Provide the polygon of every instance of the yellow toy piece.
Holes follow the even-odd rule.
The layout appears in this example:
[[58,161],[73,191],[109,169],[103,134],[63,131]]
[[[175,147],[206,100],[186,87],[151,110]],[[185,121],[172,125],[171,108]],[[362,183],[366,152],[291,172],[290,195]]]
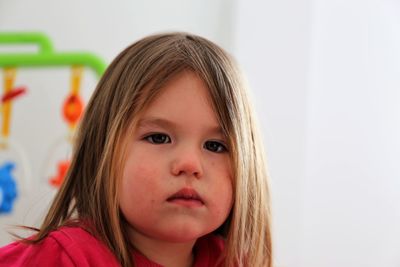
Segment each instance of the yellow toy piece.
[[[3,103],[2,104],[2,115],[3,119],[2,130],[2,138],[7,139],[10,133],[10,125],[11,115],[12,101],[7,101]],[[5,68],[4,71],[4,95],[10,93],[13,88],[16,74],[16,69],[14,68]]]

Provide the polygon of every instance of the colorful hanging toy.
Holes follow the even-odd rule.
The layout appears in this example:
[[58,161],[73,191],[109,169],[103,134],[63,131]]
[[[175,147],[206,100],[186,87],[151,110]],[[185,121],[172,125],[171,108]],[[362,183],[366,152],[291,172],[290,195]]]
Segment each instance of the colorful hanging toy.
[[[10,133],[11,112],[12,108],[12,101],[16,98],[26,93],[26,87],[20,87],[14,88],[13,85],[15,80],[16,72],[16,68],[4,68],[4,93],[1,97],[2,117],[3,121],[2,126],[2,141],[0,149],[5,150],[9,148],[8,140]],[[18,194],[17,191],[17,184],[15,178],[12,174],[12,172],[15,168],[16,164],[13,162],[9,161],[0,166],[0,213],[9,213],[12,211],[14,202]]]
[[[74,66],[72,69],[71,83],[71,87],[70,94],[66,98],[63,105],[63,118],[68,124],[70,130],[71,136],[75,129],[77,124],[83,113],[84,107],[83,101],[79,94],[80,90],[80,86],[82,78],[83,68],[82,66]],[[57,165],[57,174],[50,178],[49,182],[52,186],[59,187],[62,183],[68,170],[70,164],[70,160],[60,160]]]
[[[39,67],[72,66],[71,90],[70,93],[66,98],[62,106],[62,114],[69,127],[69,133],[67,138],[63,138],[63,144],[67,144],[69,149],[72,135],[83,112],[83,102],[79,94],[79,89],[83,67],[87,67],[91,69],[100,77],[104,72],[107,66],[103,60],[92,53],[82,52],[78,53],[72,52],[56,52],[51,41],[45,34],[38,32],[0,32],[0,45],[5,44],[22,44],[35,45],[38,49],[37,53],[0,53],[0,67],[5,69],[5,88],[3,94],[0,93],[0,100],[2,116],[2,127],[0,135],[0,149],[2,153],[5,150],[13,150],[18,153],[18,166],[14,164],[18,173],[18,177],[21,169],[23,174],[22,176],[28,185],[30,181],[30,168],[22,146],[19,146],[12,138],[8,138],[9,130],[11,107],[11,102],[17,97],[25,93],[26,89],[22,87],[14,88],[12,85],[15,74],[15,67],[23,67],[34,68]],[[55,175],[47,173],[43,176],[46,182],[56,186],[61,184],[68,169],[69,161],[61,160],[57,157],[51,157],[52,160],[46,161],[53,166],[55,158],[56,171]],[[20,183],[23,187],[26,183]],[[21,181],[18,178],[17,182]]]

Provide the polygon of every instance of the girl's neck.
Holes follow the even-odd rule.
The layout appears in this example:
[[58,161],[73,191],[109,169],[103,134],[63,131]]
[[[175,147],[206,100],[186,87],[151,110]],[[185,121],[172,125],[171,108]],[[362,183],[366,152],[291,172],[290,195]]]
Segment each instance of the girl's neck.
[[178,243],[166,242],[161,240],[157,240],[146,236],[139,233],[135,231],[134,233],[130,233],[130,240],[134,245],[136,249],[148,259],[165,267],[189,267],[193,265],[193,255],[192,251],[195,241],[191,241],[184,243]]

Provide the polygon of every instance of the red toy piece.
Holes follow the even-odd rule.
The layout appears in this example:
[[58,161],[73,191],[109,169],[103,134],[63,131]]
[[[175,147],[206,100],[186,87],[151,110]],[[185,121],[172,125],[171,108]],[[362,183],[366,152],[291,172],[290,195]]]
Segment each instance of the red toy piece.
[[57,174],[50,179],[49,182],[52,186],[56,187],[60,187],[64,179],[69,167],[70,163],[70,161],[68,160],[63,160],[65,161],[60,161],[58,164],[58,170]]
[[26,93],[26,87],[17,87],[8,92],[1,97],[1,102],[4,103],[9,101],[21,95]]

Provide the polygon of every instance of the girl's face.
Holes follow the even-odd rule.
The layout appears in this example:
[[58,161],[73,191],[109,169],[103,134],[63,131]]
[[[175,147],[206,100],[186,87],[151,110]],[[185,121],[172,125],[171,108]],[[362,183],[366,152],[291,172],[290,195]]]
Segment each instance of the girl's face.
[[232,175],[231,164],[227,145],[216,116],[210,104],[210,98],[206,84],[193,73],[186,71],[169,81],[152,103],[146,108],[129,140],[128,153],[124,168],[122,183],[119,194],[120,208],[130,226],[128,231],[133,242],[142,238],[149,240],[167,242],[193,242],[198,238],[216,229],[225,221],[231,210],[233,198],[232,194]]

